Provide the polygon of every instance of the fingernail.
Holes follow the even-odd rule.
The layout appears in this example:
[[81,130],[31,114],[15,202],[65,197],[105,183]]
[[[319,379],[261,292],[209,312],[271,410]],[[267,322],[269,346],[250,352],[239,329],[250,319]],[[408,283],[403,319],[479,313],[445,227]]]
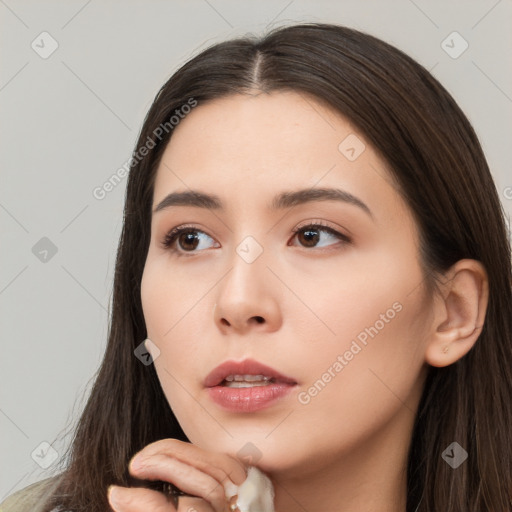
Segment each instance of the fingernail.
[[108,498],[111,503],[115,506],[120,505],[122,501],[122,494],[118,486],[111,485],[108,489]]
[[134,470],[140,470],[144,465],[144,458],[141,456],[138,455],[134,457],[130,463],[130,467]]
[[224,486],[226,498],[230,499],[233,495],[234,496],[238,494],[238,486],[232,482],[228,477],[224,483]]

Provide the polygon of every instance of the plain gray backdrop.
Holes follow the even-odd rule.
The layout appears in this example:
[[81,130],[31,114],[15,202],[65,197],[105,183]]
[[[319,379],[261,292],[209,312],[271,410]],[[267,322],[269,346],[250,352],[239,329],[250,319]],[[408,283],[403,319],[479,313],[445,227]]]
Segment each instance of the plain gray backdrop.
[[1,344],[0,444],[0,501],[13,492],[50,475],[70,440],[55,441],[69,422],[76,423],[105,349],[116,250],[121,228],[126,178],[100,201],[92,193],[129,159],[143,119],[158,89],[181,64],[202,49],[220,40],[248,33],[262,34],[267,28],[295,22],[314,21],[338,23],[366,31],[404,50],[428,69],[450,91],[477,130],[508,217],[512,209],[511,142],[512,125],[511,0],[445,1],[410,0],[366,1],[310,1],[300,0],[244,1],[237,0],[127,1],[75,0],[66,2],[0,0],[1,52],[0,104],[2,109],[0,211],[2,242],[2,263],[0,267]]

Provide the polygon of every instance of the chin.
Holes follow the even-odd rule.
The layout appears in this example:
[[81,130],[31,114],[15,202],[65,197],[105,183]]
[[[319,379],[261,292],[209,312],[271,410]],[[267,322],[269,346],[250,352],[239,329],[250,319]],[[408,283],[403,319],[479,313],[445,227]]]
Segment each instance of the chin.
[[249,436],[228,441],[226,448],[226,453],[240,460],[247,466],[255,466],[266,473],[278,473],[281,471],[286,471],[295,466],[298,462],[296,458],[297,454],[297,450],[281,439],[277,437],[273,440],[270,439],[272,435],[265,439],[266,434],[262,435],[260,430],[259,435]]

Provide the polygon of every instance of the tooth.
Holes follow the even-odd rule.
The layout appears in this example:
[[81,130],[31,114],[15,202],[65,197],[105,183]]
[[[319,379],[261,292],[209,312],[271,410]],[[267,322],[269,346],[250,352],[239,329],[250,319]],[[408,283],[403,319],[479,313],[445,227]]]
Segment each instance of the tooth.
[[239,382],[255,382],[271,380],[271,377],[266,376],[262,375],[251,375],[245,374],[247,375],[230,375],[225,378],[225,381],[230,382],[236,381]]
[[266,386],[272,384],[268,381],[252,382],[233,381],[234,382],[229,382],[225,384],[226,387],[237,388],[243,388],[261,386]]
[[253,382],[265,380],[265,377],[262,375],[245,375],[244,378],[247,382]]

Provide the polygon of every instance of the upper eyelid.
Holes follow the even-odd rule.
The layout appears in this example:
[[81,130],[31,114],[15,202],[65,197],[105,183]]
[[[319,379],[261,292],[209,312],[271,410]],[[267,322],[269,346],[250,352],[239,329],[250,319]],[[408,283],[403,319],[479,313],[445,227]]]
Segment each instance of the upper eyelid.
[[338,231],[339,228],[335,228],[333,227],[329,224],[324,221],[318,220],[314,220],[312,221],[302,222],[297,224],[292,230],[292,232],[312,226],[315,227],[319,227],[324,228],[328,230]]
[[[324,222],[326,221],[314,220],[312,221],[307,221],[303,223],[302,222],[293,227],[291,231],[294,233],[299,230],[303,229],[307,227],[319,227],[325,229],[326,231],[330,230],[337,233],[348,237],[350,235],[343,233],[343,231],[349,231],[342,229],[340,233],[340,228],[336,228],[329,225]],[[165,236],[166,236],[173,232],[175,233],[186,230],[195,231],[206,235],[211,238],[215,238],[210,235],[204,230],[193,225],[185,224],[180,225],[176,226],[165,232]]]
[[307,227],[312,226],[316,228],[318,227],[335,236],[347,242],[353,242],[353,236],[351,232],[346,228],[335,224],[335,227],[326,221],[319,219],[315,219],[317,220],[307,221],[303,223],[298,223],[293,229],[294,234],[299,231]]

